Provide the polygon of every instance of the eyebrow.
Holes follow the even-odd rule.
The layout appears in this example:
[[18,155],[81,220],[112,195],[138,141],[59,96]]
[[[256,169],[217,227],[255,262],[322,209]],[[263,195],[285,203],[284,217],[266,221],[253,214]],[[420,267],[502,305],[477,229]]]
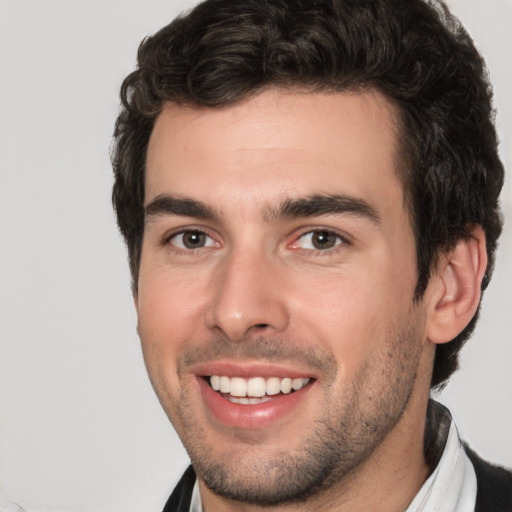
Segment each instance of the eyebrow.
[[202,202],[187,198],[183,198],[166,195],[160,195],[156,197],[144,207],[145,221],[149,220],[153,217],[168,215],[184,216],[207,220],[219,220],[219,215],[213,209],[206,204]]
[[[381,219],[376,209],[363,199],[343,194],[316,194],[309,196],[287,199],[275,206],[268,206],[264,212],[264,218],[268,221],[335,214],[347,214],[367,219],[380,226]],[[211,207],[203,202],[188,198],[184,198],[167,195],[159,195],[146,205],[144,209],[146,222],[153,217],[169,215],[184,216],[205,220],[220,221],[220,215]]]
[[284,218],[295,218],[317,216],[335,214],[347,214],[367,219],[380,226],[381,218],[376,209],[364,200],[353,196],[342,194],[316,194],[311,196],[288,199],[281,204],[266,210],[266,217],[270,220]]

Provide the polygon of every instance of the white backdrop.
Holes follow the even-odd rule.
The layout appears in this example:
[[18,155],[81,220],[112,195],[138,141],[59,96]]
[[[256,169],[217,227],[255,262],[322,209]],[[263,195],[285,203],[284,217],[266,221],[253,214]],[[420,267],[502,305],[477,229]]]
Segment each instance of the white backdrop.
[[[186,455],[154,396],[145,373],[135,329],[136,321],[129,288],[129,275],[123,246],[117,231],[110,203],[111,172],[108,157],[108,148],[118,107],[117,93],[122,79],[133,67],[140,38],[158,29],[191,4],[190,0],[0,0],[0,344],[0,511],[9,510],[7,495],[28,511],[142,512],[160,510],[169,492],[187,464]],[[512,466],[512,334],[512,230],[508,225],[502,240],[495,277],[486,296],[480,326],[464,352],[461,370],[440,398],[450,406],[463,435],[483,456]],[[450,4],[466,25],[487,59],[495,85],[502,156],[509,171],[512,161],[512,30],[512,2],[508,0],[452,0]],[[506,217],[512,220],[512,186],[510,175],[502,198]]]

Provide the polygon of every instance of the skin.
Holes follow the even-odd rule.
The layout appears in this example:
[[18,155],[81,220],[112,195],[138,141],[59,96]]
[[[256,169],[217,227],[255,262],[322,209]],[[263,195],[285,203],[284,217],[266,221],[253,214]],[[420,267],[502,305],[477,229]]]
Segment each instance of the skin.
[[[422,300],[414,304],[413,295],[417,277],[414,239],[401,185],[397,175],[397,132],[394,107],[378,92],[324,94],[270,90],[223,109],[197,109],[167,104],[155,123],[147,155],[145,203],[147,210],[136,305],[145,362],[156,393],[190,455],[199,478],[204,511],[255,510],[405,510],[429,473],[423,455],[423,433],[435,343],[447,341],[449,328],[456,330],[444,305],[460,295],[456,291],[459,282],[446,257],[439,262],[450,270],[452,288],[447,300],[447,285],[439,278],[433,279]],[[313,380],[289,405],[248,409],[241,415],[217,416],[207,399],[203,377],[211,372],[233,376],[307,376]],[[336,194],[355,201],[358,207],[349,211],[283,214],[283,204],[294,200]],[[332,232],[333,247],[319,249],[312,244],[311,232]],[[197,249],[182,245],[191,234],[205,233]],[[208,213],[176,203],[170,197],[198,202]],[[461,257],[479,259],[481,241]]]

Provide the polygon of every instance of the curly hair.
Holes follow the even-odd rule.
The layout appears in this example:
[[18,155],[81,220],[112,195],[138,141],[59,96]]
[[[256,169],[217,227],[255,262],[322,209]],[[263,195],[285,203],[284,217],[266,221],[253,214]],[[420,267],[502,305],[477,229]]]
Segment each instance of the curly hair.
[[[485,233],[489,263],[481,287],[485,290],[491,276],[495,251],[502,226],[498,198],[503,182],[503,167],[498,155],[491,87],[484,62],[466,31],[443,3],[424,0],[207,0],[142,42],[139,48],[137,69],[125,78],[121,90],[121,110],[115,126],[112,156],[115,179],[113,201],[120,230],[127,244],[133,289],[137,287],[144,223],[144,183],[146,151],[155,120],[166,102],[214,108],[232,104],[269,87],[291,88],[299,87],[314,91],[378,90],[394,103],[399,113],[401,162],[397,171],[403,183],[416,243],[418,277],[414,299],[419,300],[425,291],[438,254],[453,247],[458,240],[470,237],[473,226],[481,225]],[[441,387],[458,367],[458,352],[473,330],[479,312],[453,341],[437,346],[431,387]]]

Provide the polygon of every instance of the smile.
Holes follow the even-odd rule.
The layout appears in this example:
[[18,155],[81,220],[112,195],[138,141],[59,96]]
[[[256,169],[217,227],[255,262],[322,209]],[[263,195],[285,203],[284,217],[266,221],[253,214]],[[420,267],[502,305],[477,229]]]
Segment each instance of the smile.
[[277,428],[282,425],[294,425],[300,423],[301,419],[317,403],[313,397],[317,396],[321,389],[322,374],[314,368],[298,364],[280,364],[266,361],[217,359],[199,363],[188,369],[188,375],[193,377],[193,385],[200,395],[204,413],[215,428],[220,425],[223,433],[227,427],[248,431],[267,428]]
[[212,390],[221,392],[223,397],[233,403],[248,405],[260,404],[270,400],[277,395],[286,395],[303,388],[310,382],[310,378],[291,378],[287,377],[283,378],[275,377],[266,378],[262,377],[256,377],[248,378],[213,375],[209,379]]

